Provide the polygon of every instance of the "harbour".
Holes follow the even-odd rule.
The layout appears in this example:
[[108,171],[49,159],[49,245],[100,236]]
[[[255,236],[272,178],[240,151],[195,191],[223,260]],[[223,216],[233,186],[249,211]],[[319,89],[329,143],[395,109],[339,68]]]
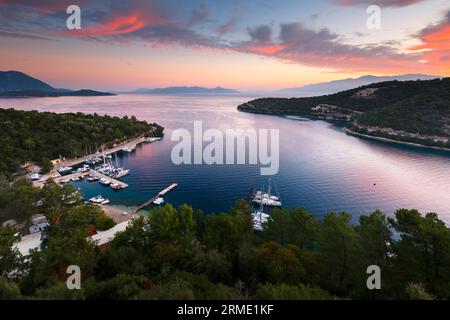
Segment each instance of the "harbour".
[[[450,161],[448,153],[361,139],[347,135],[339,125],[320,120],[300,120],[237,112],[235,107],[252,97],[189,97],[134,95],[129,94],[110,98],[99,98],[94,104],[86,105],[83,100],[70,97],[62,97],[57,101],[44,98],[39,101],[39,111],[69,112],[75,107],[84,113],[104,113],[114,116],[134,115],[139,119],[160,123],[165,127],[165,139],[152,143],[139,143],[132,152],[122,152],[123,145],[115,148],[119,165],[130,170],[130,174],[119,179],[129,187],[119,191],[86,179],[70,182],[89,199],[100,194],[111,201],[110,205],[133,208],[148,200],[149,195],[157,195],[171,180],[178,183],[177,191],[164,196],[165,203],[170,203],[176,206],[186,203],[207,213],[221,212],[232,207],[237,199],[247,199],[250,188],[254,187],[259,190],[267,181],[267,177],[260,176],[259,165],[174,165],[171,160],[171,151],[175,144],[169,139],[173,130],[180,128],[192,129],[194,120],[202,120],[206,130],[210,128],[224,129],[223,120],[227,120],[227,126],[235,128],[280,128],[280,169],[277,175],[272,177],[282,198],[282,208],[303,207],[320,217],[331,211],[345,211],[353,214],[352,222],[357,222],[359,215],[369,213],[379,209],[391,216],[397,208],[415,208],[423,212],[437,212],[444,221],[450,223],[450,202],[448,197]],[[10,99],[9,103],[16,109],[27,109],[33,98],[28,100]],[[77,163],[83,164],[80,158]]]
[[115,184],[119,186],[121,190],[122,189],[128,188],[128,184],[125,183],[121,181],[110,177],[95,170],[92,169],[88,172],[77,172],[69,174],[64,176],[60,176],[56,178],[52,179],[58,184],[65,183],[67,183],[74,180],[75,179],[85,178],[89,176],[99,177],[99,179],[104,179],[110,182],[110,184]]

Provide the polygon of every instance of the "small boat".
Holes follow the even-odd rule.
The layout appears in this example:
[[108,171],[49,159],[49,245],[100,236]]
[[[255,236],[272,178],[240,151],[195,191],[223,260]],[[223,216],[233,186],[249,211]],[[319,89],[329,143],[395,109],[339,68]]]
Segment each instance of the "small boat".
[[121,188],[119,184],[117,183],[111,183],[110,186],[113,190],[120,190]]
[[101,203],[107,199],[104,198],[100,195],[98,195],[98,196],[90,198],[89,201],[89,202],[96,203]]
[[161,197],[159,197],[157,198],[152,202],[156,205],[160,205],[164,203],[164,199]]
[[110,201],[109,199],[105,199],[105,200],[99,203],[103,204],[107,204],[111,202]]
[[102,185],[106,185],[106,186],[111,184],[111,181],[105,178],[101,178],[99,181]]
[[63,173],[67,173],[72,171],[73,169],[72,167],[68,166],[63,166],[65,167],[58,168],[57,171],[62,174]]
[[117,179],[125,176],[129,174],[130,170],[129,169],[117,168],[112,173],[112,177]]
[[94,179],[94,181],[99,181],[101,178],[99,176],[95,176]]
[[255,194],[255,198],[267,197],[273,200],[278,201],[279,199],[278,197],[273,195],[269,195],[268,193],[261,191],[257,191]]
[[267,197],[262,197],[264,198],[254,198],[253,201],[254,202],[258,204],[262,204],[266,206],[279,207],[283,206],[282,205],[280,201],[278,201],[271,199]]
[[95,178],[93,177],[88,177],[86,180],[89,182],[94,182],[95,180]]
[[253,226],[254,230],[258,231],[262,231],[263,229],[263,224],[267,222],[270,216],[267,214],[259,210],[252,212],[252,216]]
[[271,195],[271,179],[269,178],[268,190],[267,192],[263,191],[257,191],[252,201],[263,206],[279,207],[283,206],[278,196]]
[[151,143],[156,141],[161,140],[161,137],[147,137],[146,139],[145,137],[145,142],[147,143]]
[[132,152],[132,150],[131,149],[127,147],[123,147],[122,150],[122,151],[127,152]]

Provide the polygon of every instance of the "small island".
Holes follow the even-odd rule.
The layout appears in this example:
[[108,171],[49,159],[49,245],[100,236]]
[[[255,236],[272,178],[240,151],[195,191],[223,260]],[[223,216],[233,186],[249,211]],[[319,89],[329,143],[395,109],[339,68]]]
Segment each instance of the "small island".
[[238,106],[238,110],[247,112],[276,115],[293,115],[317,119],[346,121],[346,133],[362,137],[371,138],[450,150],[450,78],[443,79],[408,81],[391,81],[377,83],[333,94],[321,96],[300,98],[262,98],[250,101]]

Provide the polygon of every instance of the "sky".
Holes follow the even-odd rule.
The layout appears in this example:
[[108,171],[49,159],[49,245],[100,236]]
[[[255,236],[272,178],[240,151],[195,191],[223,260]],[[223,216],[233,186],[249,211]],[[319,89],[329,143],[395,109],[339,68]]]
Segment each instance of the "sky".
[[[18,70],[40,79],[55,87],[77,89],[85,88],[117,91],[170,86],[219,86],[243,90],[273,90],[366,75],[393,75],[411,73],[421,73],[439,76],[450,76],[450,0],[236,0],[148,0],[118,1],[58,0],[54,1],[36,0],[0,0],[0,70]],[[68,6],[74,4],[81,8],[81,29],[69,30],[66,25]],[[374,12],[366,12],[371,4],[380,7],[380,28],[369,28],[367,24]]]

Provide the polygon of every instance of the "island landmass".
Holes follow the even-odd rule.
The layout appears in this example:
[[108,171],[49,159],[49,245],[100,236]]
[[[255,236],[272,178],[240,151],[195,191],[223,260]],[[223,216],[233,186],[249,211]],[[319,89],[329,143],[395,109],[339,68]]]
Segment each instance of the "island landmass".
[[290,116],[298,116],[317,119],[345,121],[346,125],[345,131],[349,134],[365,137],[379,138],[385,141],[393,141],[428,147],[450,150],[450,78],[408,81],[394,81],[382,82],[356,88],[329,95],[299,98],[259,98],[237,106],[239,111],[273,115]]

